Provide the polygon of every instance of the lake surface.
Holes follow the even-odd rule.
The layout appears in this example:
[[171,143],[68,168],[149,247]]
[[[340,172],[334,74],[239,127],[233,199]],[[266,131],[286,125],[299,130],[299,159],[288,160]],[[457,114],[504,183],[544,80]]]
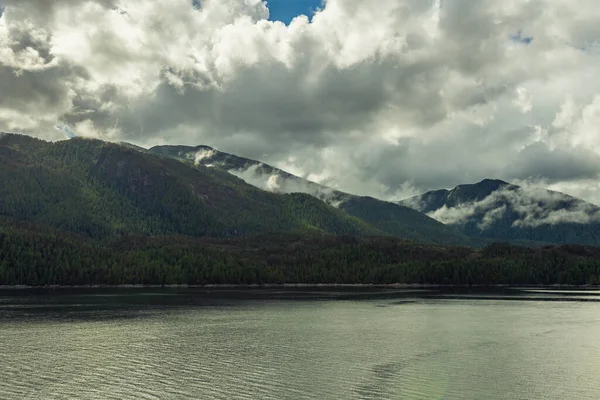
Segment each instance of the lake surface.
[[0,291],[0,399],[425,399],[600,399],[600,292],[508,289],[491,292],[330,289],[241,290],[171,289],[92,289],[51,291]]

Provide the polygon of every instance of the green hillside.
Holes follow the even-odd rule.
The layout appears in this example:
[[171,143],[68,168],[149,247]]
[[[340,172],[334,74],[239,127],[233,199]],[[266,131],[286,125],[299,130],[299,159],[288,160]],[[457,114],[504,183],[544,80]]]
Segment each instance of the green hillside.
[[365,196],[358,196],[331,189],[327,187],[307,180],[261,162],[218,151],[208,146],[191,147],[187,146],[157,146],[150,149],[150,153],[176,159],[202,170],[208,165],[212,168],[235,173],[242,171],[252,171],[251,182],[265,182],[271,177],[277,177],[277,181],[280,186],[278,191],[282,193],[290,193],[301,191],[322,200],[327,203],[333,204],[348,215],[359,218],[384,234],[425,243],[468,245],[482,246],[485,242],[477,239],[468,238],[460,232],[437,221],[409,207]]
[[96,238],[129,235],[165,235],[172,234],[225,237],[246,235],[255,233],[300,230],[320,231],[335,234],[379,234],[377,230],[365,223],[306,195],[283,195],[264,192],[219,169],[193,168],[180,162],[137,151],[128,147],[96,140],[80,139],[50,143],[20,135],[4,135],[0,140],[0,215],[17,220],[26,220]]
[[[460,243],[465,237],[416,211],[368,197],[349,196],[338,209],[306,193],[279,194],[263,191],[220,169],[194,165],[125,146],[95,140],[79,139],[50,143],[20,135],[2,135],[0,139],[0,285],[177,284],[352,283],[518,284],[539,283],[597,284],[600,279],[599,249],[579,246],[524,248],[494,243],[482,249],[450,246],[450,242]],[[418,243],[417,240],[444,243],[440,245]],[[487,240],[476,240],[479,245],[488,244]]]

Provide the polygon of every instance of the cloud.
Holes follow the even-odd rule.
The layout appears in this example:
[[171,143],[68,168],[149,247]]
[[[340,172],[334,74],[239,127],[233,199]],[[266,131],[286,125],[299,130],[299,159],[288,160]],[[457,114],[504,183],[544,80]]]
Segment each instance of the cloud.
[[543,142],[538,141],[524,147],[517,155],[511,165],[507,166],[507,175],[513,176],[519,179],[524,179],[532,177],[543,177],[552,181],[568,181],[574,179],[580,179],[593,178],[597,177],[600,170],[600,158],[598,154],[582,146],[573,146],[569,148],[552,148]]
[[516,90],[516,99],[512,102],[522,113],[526,113],[532,111],[532,97],[526,88],[522,87],[518,87]]
[[565,182],[559,182],[547,185],[548,189],[565,193],[568,193],[575,197],[588,201],[596,205],[600,205],[600,182],[596,179],[582,179],[580,180]]
[[202,149],[193,154],[193,158],[195,165],[204,164],[203,161],[212,159],[217,153],[214,149]]
[[335,190],[320,185],[309,181],[293,177],[285,176],[279,172],[269,173],[265,173],[263,169],[264,164],[253,164],[246,168],[242,169],[233,169],[228,172],[242,179],[248,183],[264,190],[276,193],[306,193],[325,201],[335,206],[340,204],[340,196],[336,196]]
[[207,144],[239,155],[290,168],[296,173],[346,191],[391,199],[421,191],[494,177],[510,180],[537,177],[547,179],[548,185],[562,185],[572,193],[584,193],[583,183],[599,177],[600,137],[596,132],[600,117],[600,58],[595,50],[600,39],[600,11],[593,0],[522,0],[465,2],[458,0],[379,0],[376,6],[360,0],[328,0],[311,20],[300,16],[287,25],[269,20],[268,4],[258,0],[172,0],[3,0],[0,27],[0,128],[57,140],[62,134],[53,127],[66,124],[78,135],[150,146],[157,144]]
[[582,224],[600,222],[600,208],[592,204],[578,200],[559,192],[549,191],[535,183],[531,184],[524,182],[525,186],[520,187],[512,186],[505,186],[495,191],[480,201],[462,203],[454,207],[444,206],[427,214],[431,217],[445,224],[462,224],[474,218],[480,221],[478,225],[479,229],[484,230],[503,218],[513,218],[512,227],[538,227],[544,225],[553,225],[565,223]]
[[77,136],[68,126],[64,125],[57,125],[55,128],[59,131],[63,132],[63,133],[67,139],[71,139]]

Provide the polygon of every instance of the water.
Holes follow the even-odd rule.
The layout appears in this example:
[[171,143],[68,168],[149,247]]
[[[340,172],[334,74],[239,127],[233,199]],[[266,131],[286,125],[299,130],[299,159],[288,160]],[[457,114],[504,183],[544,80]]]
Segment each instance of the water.
[[491,293],[379,291],[256,290],[252,291],[212,290],[115,290],[59,291],[0,291],[0,399],[416,399],[600,399],[600,292],[579,292],[505,290]]

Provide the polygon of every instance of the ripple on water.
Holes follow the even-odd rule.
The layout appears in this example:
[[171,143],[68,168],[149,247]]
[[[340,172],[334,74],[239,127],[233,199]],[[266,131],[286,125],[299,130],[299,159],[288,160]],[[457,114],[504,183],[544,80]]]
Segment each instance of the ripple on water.
[[600,399],[600,343],[599,305],[595,303],[444,301],[391,301],[381,308],[379,301],[324,301],[314,302],[268,301],[241,303],[227,307],[169,308],[116,311],[122,318],[105,318],[111,310],[84,308],[88,318],[73,318],[66,312],[63,318],[53,309],[46,319],[39,311],[33,317],[4,320],[0,325],[0,352],[3,362],[0,371],[0,398],[8,400],[19,399],[331,399],[506,399],[521,398]]

